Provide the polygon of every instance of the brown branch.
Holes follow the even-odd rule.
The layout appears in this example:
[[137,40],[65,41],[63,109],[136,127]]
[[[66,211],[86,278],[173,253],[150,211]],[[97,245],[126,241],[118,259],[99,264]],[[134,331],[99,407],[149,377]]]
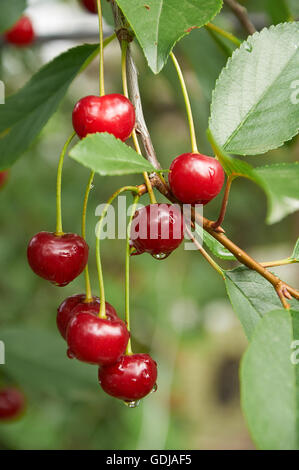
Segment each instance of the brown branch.
[[[147,160],[151,163],[153,167],[159,170],[162,169],[156,155],[145,120],[142,105],[138,80],[138,71],[131,53],[130,39],[127,46],[126,63],[127,78],[130,98],[135,108],[136,118],[136,124],[135,126],[136,132],[141,138],[146,155]],[[126,29],[126,26],[124,18],[115,1],[111,0],[111,3],[117,35],[120,41],[126,39],[123,33]],[[152,186],[155,187],[163,194],[167,197],[171,195],[168,186],[163,177],[160,176],[156,173],[151,173],[149,176]],[[121,37],[117,34],[120,30],[122,32]]]
[[213,222],[203,217],[197,215],[199,214],[194,213],[195,221],[203,224],[203,228],[209,233],[226,248],[244,265],[253,270],[254,270],[270,282],[276,291],[285,308],[289,308],[289,306],[281,297],[290,299],[293,295],[298,301],[299,297],[299,292],[282,281],[275,275],[269,271],[259,263],[251,257],[243,250],[235,244],[223,233],[216,232],[213,228]]
[[[299,300],[299,293],[298,291],[282,281],[275,275],[269,271],[228,238],[223,232],[220,226],[216,231],[213,227],[214,222],[196,213],[193,208],[191,213],[193,221],[200,225],[211,235],[234,255],[238,261],[250,269],[254,270],[271,283],[285,308],[289,308],[290,307],[285,299],[289,299],[293,297]],[[178,202],[170,192],[170,196],[163,193],[171,202],[178,203]],[[147,190],[145,185],[139,185],[140,195],[144,194]]]
[[251,35],[255,33],[256,29],[249,17],[247,10],[244,6],[240,5],[236,0],[224,0],[227,6],[231,9],[242,25],[248,34]]
[[162,169],[156,155],[150,136],[144,117],[140,93],[138,81],[138,72],[134,61],[131,52],[131,48],[128,44],[127,55],[127,67],[128,83],[130,98],[134,105],[136,114],[136,131],[140,136],[144,146],[145,151],[147,156],[147,160],[157,169]]

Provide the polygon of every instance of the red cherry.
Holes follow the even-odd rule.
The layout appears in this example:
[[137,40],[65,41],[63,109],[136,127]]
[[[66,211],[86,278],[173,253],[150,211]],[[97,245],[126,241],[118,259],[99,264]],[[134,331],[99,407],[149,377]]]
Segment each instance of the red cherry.
[[87,263],[89,250],[88,246],[83,238],[76,234],[68,233],[58,237],[55,233],[47,232],[40,232],[33,237],[29,243],[27,251],[28,262],[33,271],[39,276],[59,286],[65,286],[77,277],[84,269]]
[[169,182],[172,192],[177,199],[182,202],[188,204],[205,204],[219,194],[223,185],[225,177],[223,169],[219,162],[214,158],[200,154],[194,153],[186,153],[175,158],[170,167]]
[[[91,313],[97,316],[99,312],[100,304],[100,299],[97,297],[93,297],[93,302],[85,302],[86,297],[85,294],[79,294],[66,298],[61,304],[58,308],[57,313],[57,326],[63,338],[66,339],[66,335],[67,327],[70,321],[77,313],[82,312],[87,313]],[[106,301],[106,314],[111,317],[118,318],[117,314],[114,308]]]
[[90,12],[92,13],[96,13],[98,12],[97,7],[97,0],[82,0],[81,2],[84,7]]
[[70,354],[82,362],[86,362],[91,364],[104,365],[116,362],[120,356],[124,353],[129,339],[129,333],[124,322],[111,316],[107,315],[107,319],[103,319],[90,313],[87,313],[83,312],[76,312],[75,316],[70,320],[67,330],[67,340]]
[[24,411],[25,405],[25,398],[21,391],[16,388],[12,387],[8,387],[0,390],[0,421],[5,420],[14,419],[20,416],[20,414]]
[[26,16],[22,16],[16,24],[9,30],[5,33],[5,37],[6,41],[10,43],[20,47],[22,46],[26,46],[32,43],[35,39],[35,35],[32,23],[30,19]]
[[82,138],[89,134],[100,132],[107,132],[124,141],[130,137],[135,125],[135,110],[133,104],[124,96],[120,94],[109,94],[101,97],[91,95],[85,97],[78,101],[73,110],[73,127],[79,137]]
[[137,250],[137,254],[147,252],[154,256],[162,258],[167,256],[180,245],[184,237],[184,220],[180,210],[176,206],[168,204],[151,204],[136,211],[132,222],[131,231],[131,245]]
[[5,184],[8,178],[9,172],[7,171],[0,171],[0,188],[2,188]]
[[123,356],[114,364],[102,367],[99,370],[99,381],[102,388],[107,394],[125,401],[133,401],[138,400],[146,396],[154,389],[157,378],[157,363],[147,354],[135,354]]

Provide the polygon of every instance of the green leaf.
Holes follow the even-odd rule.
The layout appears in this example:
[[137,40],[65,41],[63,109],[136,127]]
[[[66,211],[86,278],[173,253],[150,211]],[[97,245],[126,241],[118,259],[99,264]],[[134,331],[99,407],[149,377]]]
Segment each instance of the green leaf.
[[279,309],[268,313],[261,321],[256,329],[251,342],[243,358],[241,368],[241,397],[242,407],[253,439],[258,447],[265,450],[299,450],[299,359],[298,355],[299,346],[293,342],[299,340],[299,312],[288,311]]
[[258,180],[257,180],[266,193],[268,201],[267,223],[271,224],[279,221],[287,215],[299,210],[299,187],[298,183],[299,179],[299,162],[294,163],[284,163],[255,168],[255,173],[258,177]]
[[147,0],[143,2],[136,2],[136,0],[116,0],[119,6],[130,24],[142,48],[149,65],[154,73],[158,73],[166,63],[168,56],[176,42],[195,28],[202,26],[211,20],[220,10],[222,6],[222,0]]
[[[246,335],[250,340],[258,323],[265,314],[275,309],[281,308],[281,303],[274,289],[271,284],[256,272],[245,267],[239,267],[233,270],[225,272],[226,280],[226,287],[228,295],[234,310],[243,326]],[[299,311],[299,302],[293,299],[290,303],[293,309]]]
[[112,135],[107,133],[96,133],[98,134],[89,135],[71,149],[69,156],[84,166],[102,175],[115,175],[136,174],[146,172],[152,172],[156,170],[150,163],[137,153],[130,147]]
[[299,261],[299,237],[294,248],[294,250],[290,258],[297,261],[298,263]]
[[229,155],[222,149],[218,145],[210,131],[208,131],[208,137],[212,145],[214,151],[228,176],[237,177],[244,177],[249,179],[260,186],[267,196],[268,208],[266,222],[271,224],[279,221],[287,215],[292,213],[299,209],[299,188],[298,184],[299,174],[299,162],[289,163],[283,163],[254,168],[248,163]]
[[235,51],[218,79],[213,95],[209,125],[211,131],[215,139],[227,152],[242,155],[251,155],[260,154],[280,146],[298,133],[299,113],[296,91],[294,87],[298,79],[299,57],[299,23],[285,23],[265,29],[251,36]]
[[5,343],[5,351],[6,363],[3,367],[3,371],[24,387],[28,389],[34,388],[39,391],[56,394],[78,396],[83,393],[89,388],[93,387],[96,380],[96,371],[94,367],[79,362],[75,360],[71,361],[66,357],[66,345],[62,339],[57,334],[41,329],[34,328],[23,325],[19,327],[7,328],[1,329],[0,339]]
[[216,256],[221,259],[228,260],[236,260],[236,259],[232,253],[231,253],[224,247],[213,237],[207,232],[204,232],[204,234],[203,239],[204,243],[212,253]]
[[84,45],[73,48],[62,54],[46,65],[34,75],[27,85],[14,95],[8,98],[5,104],[0,106],[0,136],[2,136],[0,143],[0,169],[4,169],[10,167],[17,159],[30,145],[38,135],[49,119],[56,110],[72,81],[81,70],[89,61],[97,49],[98,45]]
[[0,0],[0,33],[5,31],[15,24],[22,14],[26,7],[26,0]]

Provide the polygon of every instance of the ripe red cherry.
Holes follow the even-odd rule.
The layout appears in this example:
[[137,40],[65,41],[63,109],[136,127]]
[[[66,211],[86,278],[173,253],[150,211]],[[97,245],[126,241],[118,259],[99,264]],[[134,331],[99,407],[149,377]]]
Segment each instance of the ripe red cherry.
[[21,391],[14,387],[7,387],[0,390],[0,421],[5,420],[14,419],[20,416],[24,410],[25,406],[25,398]]
[[138,400],[146,396],[154,389],[157,378],[157,363],[147,354],[135,354],[131,355],[122,356],[117,363],[107,366],[99,368],[99,381],[102,388],[106,393],[112,396],[128,402]]
[[167,256],[180,245],[184,237],[184,219],[180,211],[176,206],[168,204],[151,204],[136,211],[132,222],[131,231],[131,244],[136,250],[138,255],[146,251],[159,259]]
[[55,233],[47,232],[40,232],[33,237],[29,243],[27,251],[28,262],[33,271],[39,276],[49,281],[58,286],[65,286],[77,277],[85,268],[88,258],[89,249],[84,239],[77,234],[67,233],[59,237]]
[[7,180],[9,172],[7,171],[0,171],[0,188],[2,188],[5,184]]
[[135,110],[133,104],[124,96],[120,94],[109,94],[101,97],[91,95],[85,97],[78,101],[73,110],[73,127],[79,137],[83,139],[86,135],[98,132],[107,132],[124,141],[130,137],[135,125]]
[[35,39],[35,35],[32,23],[30,19],[26,16],[22,16],[16,24],[9,30],[5,33],[5,37],[6,41],[10,43],[20,47],[22,46],[26,46],[32,43]]
[[[78,360],[92,364],[102,365],[115,363],[124,352],[127,346],[129,338],[129,333],[124,322],[118,318],[108,315],[106,319],[100,318],[91,313],[87,313],[83,312],[76,312],[75,316],[70,321],[67,328],[67,341],[69,348],[68,352],[70,357],[76,357]],[[99,312],[97,307],[97,313]]]
[[223,185],[225,177],[223,169],[219,162],[214,158],[200,154],[194,153],[186,153],[175,158],[170,167],[169,182],[172,192],[177,199],[182,202],[188,204],[205,204],[219,194]]
[[82,0],[82,4],[89,12],[93,13],[97,13],[97,0]]
[[[66,339],[66,335],[67,327],[70,321],[78,312],[90,313],[98,316],[100,305],[100,299],[97,297],[93,297],[93,302],[85,302],[86,294],[79,294],[66,298],[61,304],[58,308],[57,313],[57,326],[63,338]],[[106,301],[106,314],[111,317],[118,318],[117,314],[114,308]]]

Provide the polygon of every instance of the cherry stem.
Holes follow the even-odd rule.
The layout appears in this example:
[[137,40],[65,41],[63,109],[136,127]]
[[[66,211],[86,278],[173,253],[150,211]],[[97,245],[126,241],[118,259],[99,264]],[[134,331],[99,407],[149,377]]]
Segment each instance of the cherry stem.
[[229,197],[231,186],[232,183],[235,177],[236,176],[230,175],[227,180],[226,185],[225,192],[223,197],[222,204],[219,216],[217,220],[212,225],[213,228],[216,229],[221,226],[224,220],[227,208]]
[[[127,78],[127,54],[128,42],[122,39],[121,43],[121,47],[122,55],[121,59],[122,79],[124,96],[129,97]],[[157,203],[148,173],[144,171],[143,176],[147,188],[151,203],[156,204]],[[135,129],[134,129],[132,133],[132,138],[135,148],[136,152],[142,157],[142,153],[140,147]]]
[[190,101],[188,94],[187,89],[181,68],[173,52],[171,52],[170,55],[171,58],[175,67],[178,76],[182,91],[186,109],[189,126],[191,140],[191,144],[192,152],[194,153],[198,153],[198,150],[196,138],[194,123],[191,106]]
[[56,233],[54,233],[58,236],[62,236],[64,234],[62,226],[62,221],[61,198],[61,190],[62,174],[62,170],[65,156],[69,145],[76,134],[77,133],[73,132],[64,145],[64,146],[60,155],[58,167],[57,172],[56,195]]
[[103,28],[103,24],[102,11],[101,0],[97,0],[98,17],[99,23],[99,34],[100,54],[99,75],[99,82],[100,96],[104,96],[105,94],[104,79],[104,49]]
[[[104,60],[103,49],[116,37],[115,33],[110,36],[103,41],[102,15],[101,12],[101,4],[99,4],[98,7],[100,27],[100,43],[99,50],[98,48],[93,56],[92,54],[92,59],[88,63],[84,65],[84,69],[91,62],[100,50],[100,94],[104,94]],[[93,182],[95,173],[96,172],[92,171],[87,185],[84,199],[82,217],[82,237],[86,240],[86,220],[87,206],[90,192]],[[88,262],[85,268],[85,273],[86,295],[85,302],[90,302],[93,300],[91,288],[89,272]]]
[[[93,170],[90,175],[86,189],[83,206],[82,217],[82,236],[86,241],[86,220],[87,208],[90,191],[92,187],[94,177],[95,173]],[[85,277],[86,291],[86,295],[85,302],[90,302],[93,300],[91,288],[89,272],[88,264],[87,262],[85,269]]]
[[196,239],[193,235],[191,231],[185,225],[185,230],[188,235],[197,248],[203,256],[209,263],[218,273],[223,278],[221,279],[225,280],[225,276],[223,271],[221,267],[216,263]]
[[100,246],[101,233],[104,219],[110,206],[114,200],[120,194],[126,191],[130,191],[135,193],[139,195],[139,191],[138,187],[134,186],[124,186],[116,191],[108,200],[104,208],[100,217],[96,231],[96,260],[98,275],[100,295],[100,304],[99,317],[105,319],[106,317],[105,291],[104,286],[103,273],[101,261]]
[[284,266],[282,265],[287,265],[297,263],[299,261],[293,258],[285,258],[287,259],[275,260],[277,261],[263,262],[259,263],[264,267],[266,268]]
[[235,36],[229,32],[226,31],[212,23],[209,23],[205,25],[205,27],[206,29],[217,33],[218,34],[227,39],[233,43],[239,48],[242,43],[242,41]]
[[[132,222],[136,209],[140,197],[137,193],[134,198],[134,199],[127,229],[126,247],[125,268],[125,315],[126,325],[129,332],[130,332],[130,255],[131,251],[130,242],[130,235]],[[131,342],[131,338],[130,337],[126,350],[126,355],[133,355],[132,349]]]

